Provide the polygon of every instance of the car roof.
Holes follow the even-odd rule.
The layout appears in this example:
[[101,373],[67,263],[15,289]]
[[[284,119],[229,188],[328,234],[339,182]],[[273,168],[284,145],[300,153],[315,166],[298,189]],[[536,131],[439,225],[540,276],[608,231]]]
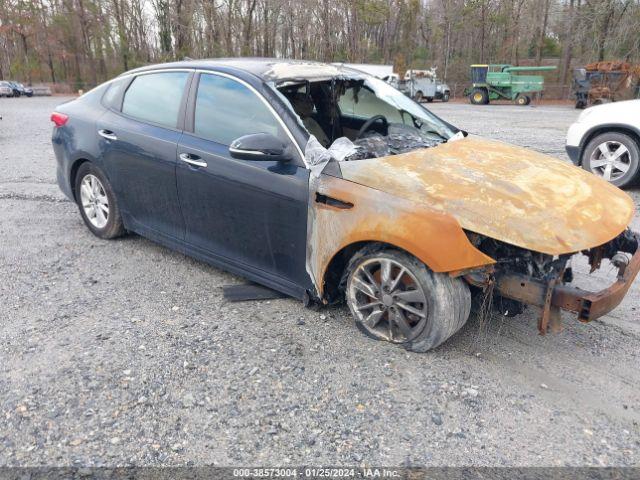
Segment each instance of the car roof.
[[354,76],[369,76],[364,73],[342,65],[303,60],[295,60],[257,57],[240,57],[236,58],[226,58],[195,60],[191,60],[151,65],[127,72],[129,74],[159,69],[192,68],[207,70],[230,70],[247,73],[266,81],[279,81],[291,79],[297,79],[316,80],[327,79],[342,75]]

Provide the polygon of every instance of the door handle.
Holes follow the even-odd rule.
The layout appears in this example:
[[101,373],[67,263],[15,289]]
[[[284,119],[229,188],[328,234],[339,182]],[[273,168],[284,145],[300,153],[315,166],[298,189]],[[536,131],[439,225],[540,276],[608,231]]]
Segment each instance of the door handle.
[[207,163],[201,159],[201,157],[194,155],[186,153],[182,153],[178,155],[180,159],[181,160],[191,165],[199,167],[207,167]]
[[117,136],[112,131],[104,129],[97,130],[99,135],[106,139],[114,141],[117,140]]

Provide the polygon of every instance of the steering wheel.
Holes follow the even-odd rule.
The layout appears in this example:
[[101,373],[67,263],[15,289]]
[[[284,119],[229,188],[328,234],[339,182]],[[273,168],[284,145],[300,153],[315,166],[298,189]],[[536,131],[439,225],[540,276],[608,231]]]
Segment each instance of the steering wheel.
[[385,128],[388,128],[388,121],[384,115],[375,115],[367,120],[360,128],[356,137],[356,140],[361,138],[363,135],[376,121],[381,120]]

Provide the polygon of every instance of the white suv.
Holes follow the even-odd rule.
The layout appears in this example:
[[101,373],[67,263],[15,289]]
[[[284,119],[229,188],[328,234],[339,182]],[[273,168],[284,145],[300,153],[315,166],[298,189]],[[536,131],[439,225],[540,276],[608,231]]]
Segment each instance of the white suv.
[[614,184],[619,187],[629,186],[640,179],[640,100],[630,100],[591,107],[582,112],[578,119],[569,129],[567,136],[566,149],[569,156],[574,163]]

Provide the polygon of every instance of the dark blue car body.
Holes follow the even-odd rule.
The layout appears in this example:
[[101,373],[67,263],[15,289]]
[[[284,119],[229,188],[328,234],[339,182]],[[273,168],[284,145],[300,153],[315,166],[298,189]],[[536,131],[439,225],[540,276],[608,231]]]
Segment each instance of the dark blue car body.
[[[115,191],[125,228],[171,248],[301,299],[313,288],[305,266],[309,188],[309,170],[305,167],[302,154],[308,135],[280,98],[267,86],[262,74],[269,65],[265,60],[231,60],[191,61],[147,67],[129,72],[89,92],[78,99],[59,106],[56,111],[68,116],[68,122],[53,131],[53,146],[57,160],[57,182],[69,200],[76,201],[75,176],[81,163],[91,162],[104,172]],[[231,157],[227,146],[194,135],[193,116],[196,88],[200,75],[212,71],[239,81],[263,98],[281,119],[297,152],[289,162],[240,160]],[[121,111],[123,97],[128,85],[140,74],[162,71],[187,71],[188,75],[175,128],[170,128],[132,118]],[[208,164],[203,168],[180,161],[180,154],[195,155]],[[97,132],[109,132],[117,141],[106,138]],[[106,98],[105,93],[112,88],[116,89]]]

